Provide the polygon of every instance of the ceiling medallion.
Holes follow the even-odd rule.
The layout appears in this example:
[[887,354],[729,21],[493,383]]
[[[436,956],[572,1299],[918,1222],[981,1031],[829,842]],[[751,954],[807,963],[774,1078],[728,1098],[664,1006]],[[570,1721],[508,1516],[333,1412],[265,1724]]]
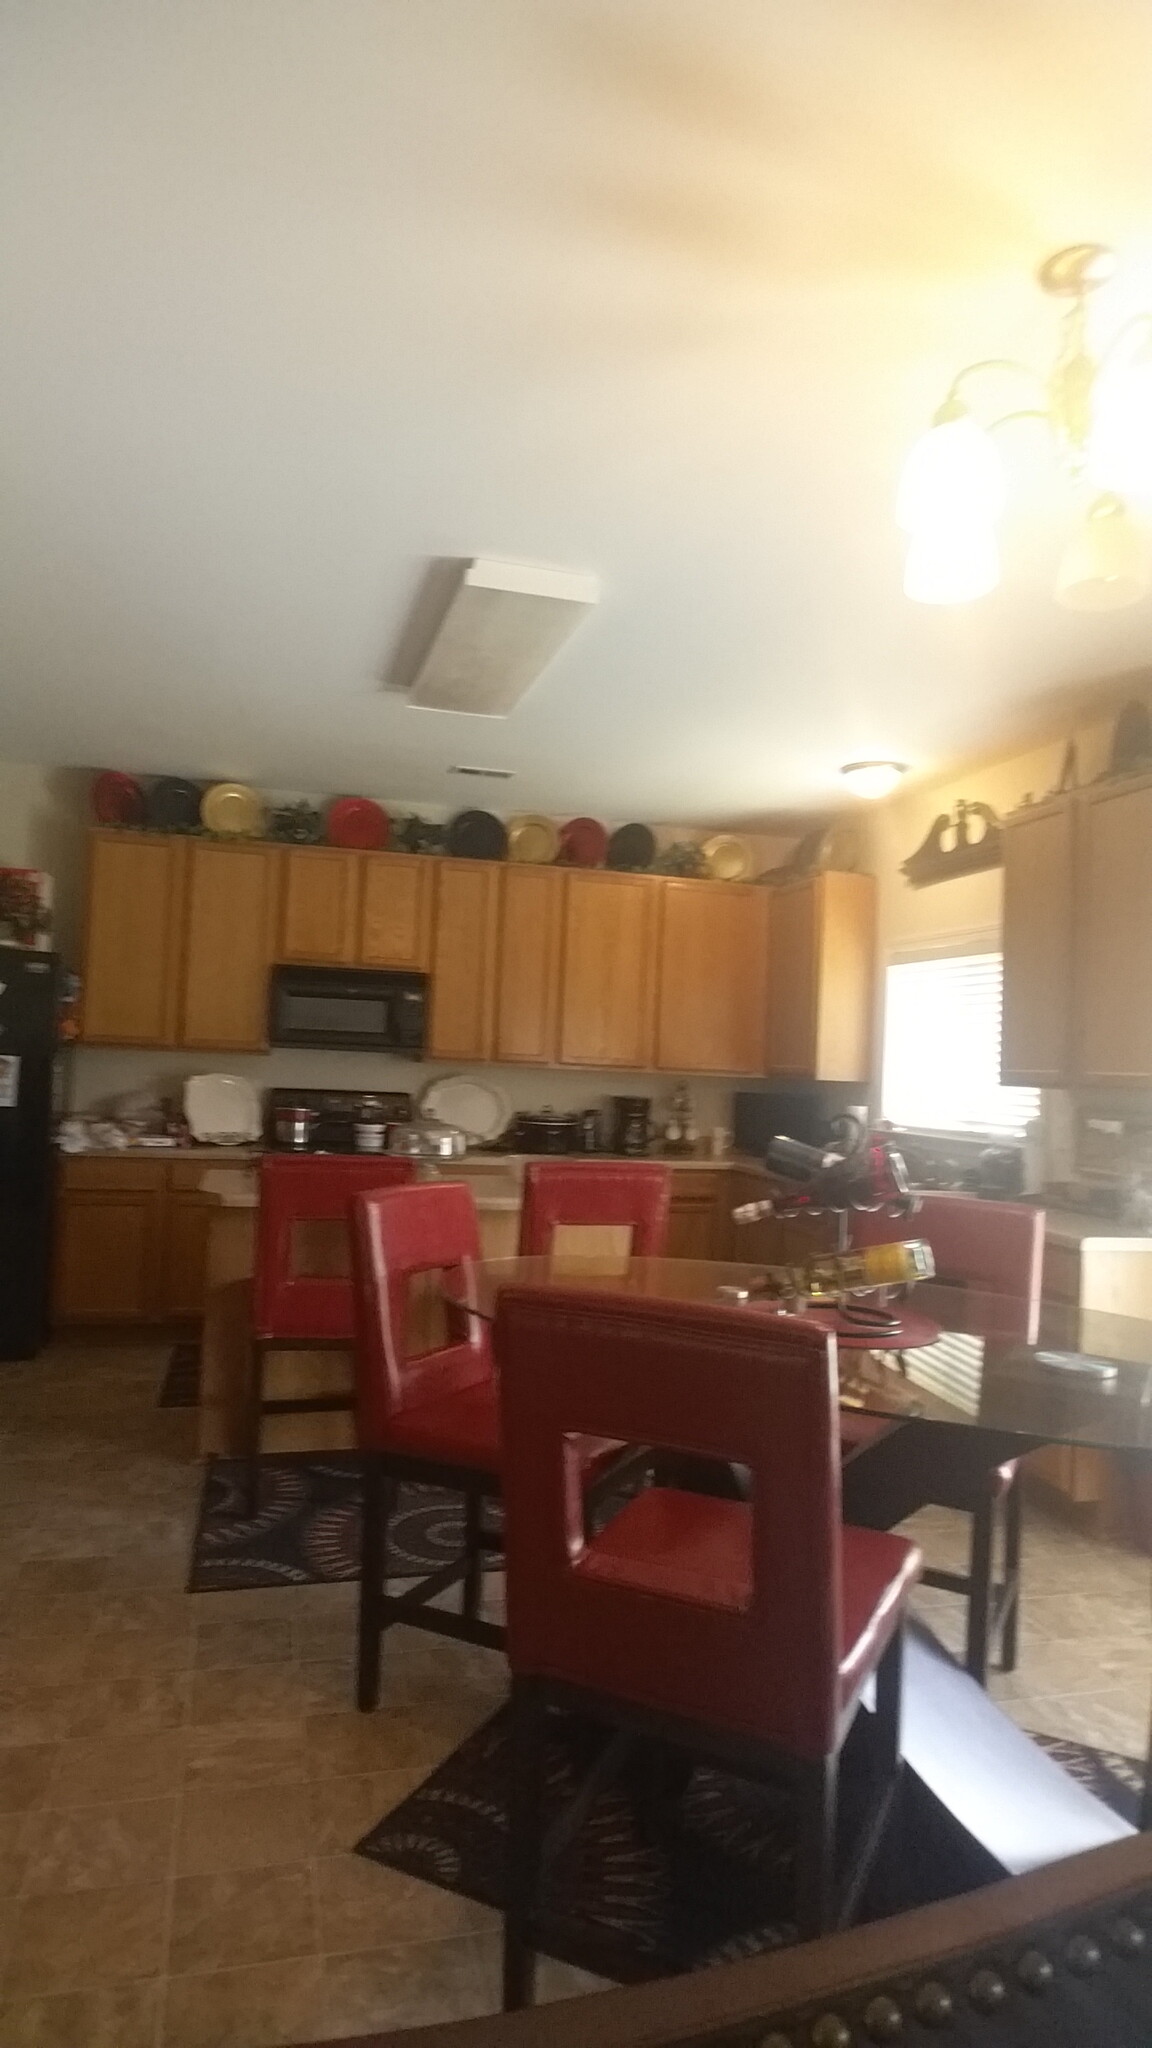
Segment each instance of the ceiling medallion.
[[[1133,500],[1152,500],[1152,313],[1142,313],[1123,324],[1098,355],[1088,346],[1088,298],[1112,277],[1116,260],[1102,244],[1078,244],[1052,254],[1037,275],[1043,291],[1067,302],[1055,362],[1046,376],[1008,358],[987,358],[959,370],[929,428],[909,451],[899,487],[896,520],[908,537],[904,589],[916,601],[941,605],[967,603],[993,590],[1000,580],[997,528],[1008,500],[1004,467],[992,437],[996,430],[1019,421],[1040,421],[1081,496],[1081,512],[1056,572],[1054,596],[1066,608],[1087,611],[1119,609],[1145,596],[1152,572],[1152,536],[1130,509]],[[1027,380],[1029,401],[980,420],[972,408],[973,397],[1008,378]]]

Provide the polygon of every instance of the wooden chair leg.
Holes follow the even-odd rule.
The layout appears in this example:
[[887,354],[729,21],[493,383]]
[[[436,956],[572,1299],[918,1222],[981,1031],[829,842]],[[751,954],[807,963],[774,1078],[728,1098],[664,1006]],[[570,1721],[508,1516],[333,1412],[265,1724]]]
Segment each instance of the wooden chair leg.
[[387,1477],[380,1459],[367,1454],[363,1461],[363,1497],[357,1661],[357,1706],[362,1713],[374,1710],[379,1701],[381,1649],[381,1601],[386,1570],[387,1530],[396,1492],[395,1484]]
[[542,1806],[547,1709],[538,1685],[530,1679],[512,1679],[508,1847],[503,1964],[503,2010],[514,2010],[533,2003],[536,1954],[532,1945],[531,1924],[539,1882],[543,1833]]
[[1000,1656],[1001,1669],[1009,1673],[1017,1667],[1018,1643],[1023,1510],[1023,1490],[1020,1475],[1017,1471],[1004,1503],[1004,1583]]
[[995,1502],[990,1492],[973,1513],[969,1575],[967,1630],[965,1665],[968,1672],[981,1685],[986,1684],[992,1614],[993,1593]]
[[259,1512],[260,1450],[264,1379],[264,1346],[258,1341],[253,1341],[251,1348],[248,1430],[248,1443],[245,1474],[245,1514],[247,1519],[254,1520]]
[[901,1711],[904,1653],[904,1630],[901,1626],[895,1632],[876,1670],[875,1711],[874,1727],[878,1771],[882,1777],[893,1777],[900,1769]]
[[801,1941],[816,1938],[833,1928],[835,1917],[835,1873],[839,1758],[834,1756],[805,1764],[799,1786],[799,1824],[796,1864],[796,1919],[798,1934]]
[[465,1569],[462,1587],[461,1613],[466,1619],[473,1620],[479,1616],[483,1586],[483,1556],[482,1541],[483,1497],[478,1489],[472,1488],[466,1493],[464,1532]]

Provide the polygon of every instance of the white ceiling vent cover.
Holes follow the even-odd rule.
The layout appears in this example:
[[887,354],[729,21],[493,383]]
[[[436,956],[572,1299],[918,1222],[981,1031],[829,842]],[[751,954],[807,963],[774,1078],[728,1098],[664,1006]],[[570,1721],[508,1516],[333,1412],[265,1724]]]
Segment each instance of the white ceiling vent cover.
[[600,596],[598,579],[590,574],[488,558],[476,558],[464,566],[460,580],[408,695],[411,705],[488,716],[503,716],[513,709]]

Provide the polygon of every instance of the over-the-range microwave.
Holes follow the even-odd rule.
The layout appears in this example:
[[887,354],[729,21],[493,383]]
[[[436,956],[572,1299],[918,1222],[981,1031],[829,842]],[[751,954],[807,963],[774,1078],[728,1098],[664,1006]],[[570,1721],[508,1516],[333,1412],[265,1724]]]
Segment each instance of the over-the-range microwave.
[[271,1045],[390,1052],[418,1060],[424,1054],[428,977],[418,973],[277,965],[270,971],[269,1034]]

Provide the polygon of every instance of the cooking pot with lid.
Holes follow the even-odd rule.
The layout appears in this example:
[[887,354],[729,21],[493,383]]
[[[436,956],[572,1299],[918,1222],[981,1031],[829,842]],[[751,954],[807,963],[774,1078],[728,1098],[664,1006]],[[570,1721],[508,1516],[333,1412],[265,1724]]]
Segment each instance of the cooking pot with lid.
[[430,1120],[398,1124],[391,1128],[388,1139],[388,1151],[394,1155],[429,1160],[457,1159],[464,1156],[468,1145],[465,1134],[456,1128]]

